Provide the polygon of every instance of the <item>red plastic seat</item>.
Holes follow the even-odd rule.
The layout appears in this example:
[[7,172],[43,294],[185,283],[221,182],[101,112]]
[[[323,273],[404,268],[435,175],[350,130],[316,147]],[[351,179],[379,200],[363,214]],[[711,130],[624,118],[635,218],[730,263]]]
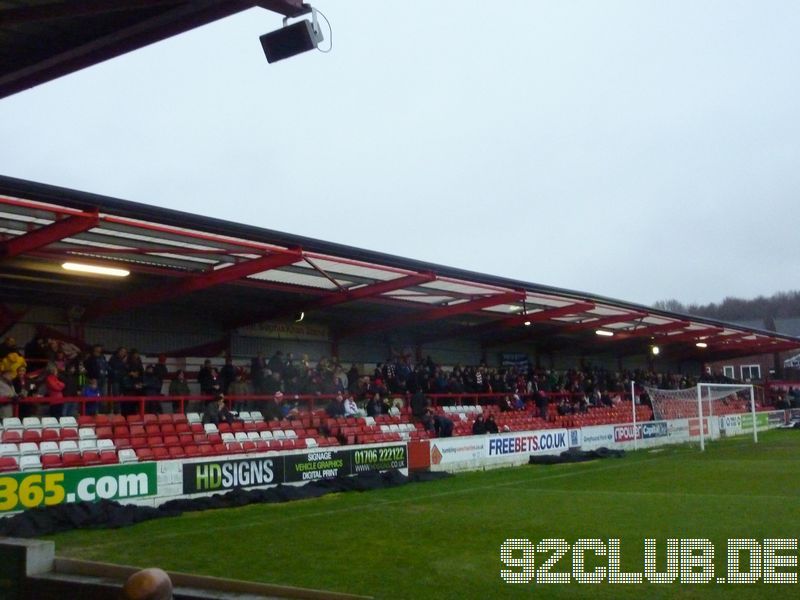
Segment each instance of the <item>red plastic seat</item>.
[[101,464],[99,453],[96,451],[84,451],[82,455],[82,460],[84,465],[97,465]]
[[117,449],[127,449],[132,447],[130,438],[116,438],[114,442]]
[[22,434],[20,430],[7,430],[2,433],[2,439],[3,443],[20,443],[22,440]]
[[244,451],[240,442],[229,442],[225,444],[228,453],[241,453]]
[[156,436],[161,435],[161,430],[158,424],[154,423],[146,423],[144,427],[145,432],[147,436]]
[[183,447],[177,435],[165,435],[163,439],[163,443],[167,448],[176,447]]
[[42,430],[42,441],[59,441],[61,438],[61,434],[59,429],[51,428]]
[[139,462],[148,461],[154,461],[154,456],[153,452],[150,448],[146,447],[142,447],[135,450]]
[[41,440],[41,431],[29,429],[24,431],[22,437],[22,442],[32,442],[39,443]]
[[44,469],[61,468],[63,467],[63,463],[60,455],[56,454],[46,454],[41,456],[42,468]]
[[175,423],[175,429],[176,433],[182,433],[191,432],[190,425],[186,422]]
[[219,455],[227,453],[227,449],[225,444],[221,443],[211,445],[215,454]]
[[129,431],[131,438],[143,438],[147,436],[145,429],[143,425],[129,425]]
[[113,414],[115,415],[110,415],[110,423],[113,427],[122,426],[127,426],[127,421],[123,415]]
[[127,438],[131,437],[130,430],[127,426],[114,426],[113,429],[113,438]]
[[213,456],[215,453],[214,448],[209,444],[197,446],[200,456]]
[[13,457],[0,457],[0,472],[14,472],[19,470],[17,459]]
[[171,423],[161,423],[161,431],[162,435],[172,435],[176,434],[176,430],[175,426]]
[[158,446],[156,447],[151,447],[153,454],[154,460],[165,460],[170,458],[170,455],[168,449],[162,446]]
[[77,440],[79,436],[78,434],[78,430],[74,428],[62,428],[60,431],[60,436],[62,441],[65,440]]
[[154,414],[148,413],[143,415],[142,420],[145,425],[154,424],[158,425],[158,419],[156,415]]
[[247,441],[242,443],[242,449],[247,453],[253,453],[257,451],[257,449],[256,444],[252,441]]
[[173,423],[173,419],[171,414],[158,414],[157,417],[158,422],[163,425],[164,424],[169,424]]
[[95,425],[95,417],[88,415],[82,415],[77,418],[77,422],[79,427],[91,427]]
[[83,466],[83,460],[81,454],[78,452],[65,452],[62,456],[63,466],[66,468]]
[[187,456],[182,446],[177,446],[167,447],[168,453],[170,458],[175,459],[182,459],[187,457]]
[[100,453],[100,460],[101,464],[114,464],[118,463],[118,458],[116,450],[102,450]]
[[152,448],[159,447],[164,447],[164,439],[159,435],[152,435],[147,437],[146,441],[148,446]]
[[194,439],[193,434],[189,433],[179,433],[178,436],[181,445],[185,447],[189,445],[193,445]]
[[97,439],[113,439],[112,427],[108,426],[101,427],[96,427],[96,435]]
[[200,447],[192,444],[184,446],[184,450],[187,458],[194,458],[200,456]]
[[95,425],[99,427],[102,426],[111,426],[111,420],[108,415],[104,414],[98,414],[94,416],[95,420]]

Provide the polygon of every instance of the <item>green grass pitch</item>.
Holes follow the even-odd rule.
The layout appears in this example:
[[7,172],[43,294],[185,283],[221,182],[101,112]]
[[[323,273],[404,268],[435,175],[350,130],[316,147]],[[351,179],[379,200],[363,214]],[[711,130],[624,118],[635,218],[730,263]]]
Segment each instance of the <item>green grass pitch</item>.
[[[501,578],[500,545],[508,538],[563,538],[571,544],[581,538],[620,539],[623,571],[643,571],[643,538],[657,539],[659,568],[664,566],[667,538],[709,538],[716,547],[716,574],[726,574],[725,545],[728,538],[799,538],[800,526],[800,431],[774,431],[761,434],[759,445],[744,437],[711,443],[704,454],[692,445],[631,453],[627,457],[573,465],[529,466],[460,474],[445,480],[373,492],[338,494],[312,500],[186,514],[179,518],[155,520],[122,530],[76,531],[54,537],[58,555],[218,576],[371,595],[380,598],[494,598],[498,597],[595,598],[761,598],[797,596],[800,585],[658,584],[621,585],[603,584],[506,584]],[[552,570],[570,572],[571,560],[569,554]],[[535,555],[539,565],[546,556]]]

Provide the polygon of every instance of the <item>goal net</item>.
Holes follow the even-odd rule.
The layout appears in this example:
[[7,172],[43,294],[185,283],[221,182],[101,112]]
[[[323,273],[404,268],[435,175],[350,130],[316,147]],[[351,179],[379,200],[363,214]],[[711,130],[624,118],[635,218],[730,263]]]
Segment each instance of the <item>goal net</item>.
[[702,449],[704,449],[704,440],[709,431],[709,424],[712,418],[732,414],[752,413],[754,438],[757,442],[757,434],[755,424],[755,401],[753,385],[721,384],[713,384],[701,383],[694,387],[676,390],[661,389],[652,387],[643,387],[651,400],[655,420],[692,419],[702,419],[704,426],[697,427]]

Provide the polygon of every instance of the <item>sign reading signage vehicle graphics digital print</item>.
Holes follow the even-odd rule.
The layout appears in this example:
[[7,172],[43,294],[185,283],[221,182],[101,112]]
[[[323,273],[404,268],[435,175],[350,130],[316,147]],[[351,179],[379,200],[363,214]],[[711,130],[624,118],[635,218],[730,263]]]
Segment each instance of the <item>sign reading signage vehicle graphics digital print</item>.
[[67,503],[103,500],[121,500],[156,495],[157,491],[156,463],[131,464],[35,472],[12,473],[0,476],[0,513],[27,509],[42,506],[51,506]]

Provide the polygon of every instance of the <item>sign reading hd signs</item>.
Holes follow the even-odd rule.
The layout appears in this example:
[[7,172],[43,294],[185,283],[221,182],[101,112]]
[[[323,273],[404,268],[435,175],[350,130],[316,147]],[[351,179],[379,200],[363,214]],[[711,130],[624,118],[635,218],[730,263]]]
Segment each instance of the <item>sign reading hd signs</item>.
[[295,483],[348,476],[362,473],[407,468],[407,445],[401,445],[354,449],[321,449],[287,455],[238,459],[223,459],[183,464],[183,494],[224,491],[240,488],[288,483]]

